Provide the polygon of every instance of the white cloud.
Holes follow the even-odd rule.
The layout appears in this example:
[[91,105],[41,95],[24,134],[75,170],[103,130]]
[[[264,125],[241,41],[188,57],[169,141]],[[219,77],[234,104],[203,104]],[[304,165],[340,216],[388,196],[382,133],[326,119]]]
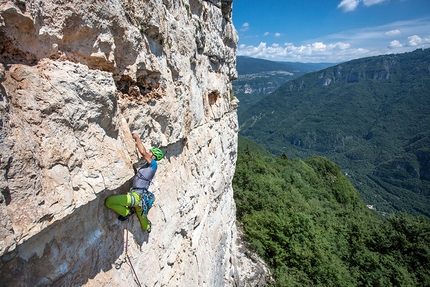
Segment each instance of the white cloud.
[[[387,37],[396,37],[389,40],[396,40],[402,43],[403,47],[410,46],[412,45],[405,44],[409,41],[413,45],[414,43],[418,45],[419,40],[415,37],[408,39],[406,35],[414,35],[424,38],[429,36],[430,26],[430,18],[423,18],[407,21],[399,21],[380,26],[368,27],[360,29],[349,30],[334,34],[324,36],[316,39],[310,40],[310,42],[316,42],[320,41],[327,42],[339,42],[348,43],[355,47],[362,47],[371,50],[379,50],[379,55],[388,52],[384,50],[388,47],[387,42]],[[421,44],[428,44],[424,40]],[[424,48],[430,46],[427,45],[422,47]],[[398,36],[405,35],[402,37]]]
[[363,0],[363,2],[365,6],[369,6],[381,3],[386,1],[388,0]]
[[341,8],[344,12],[347,12],[354,11],[357,7],[359,3],[359,0],[342,0],[340,4],[339,4],[337,8]]
[[362,57],[366,50],[362,49],[352,49],[349,44],[340,42],[327,44],[322,42],[316,42],[304,45],[296,46],[292,43],[286,43],[282,46],[278,44],[273,44],[269,47],[266,42],[262,42],[256,47],[251,45],[249,46],[243,44],[238,47],[238,55],[250,56],[251,57],[287,61],[314,62],[326,61],[333,62],[339,62],[344,61],[345,56],[353,54],[360,55],[355,58]]
[[408,37],[408,45],[411,46],[419,46],[417,45],[421,44],[422,40],[419,36],[415,35]]
[[316,42],[311,45],[314,49],[315,47],[315,50],[321,50],[321,51],[326,49],[328,47],[322,42]]
[[278,32],[274,33],[266,32],[262,35],[265,36],[273,35],[275,37],[281,37],[282,35],[282,34]]
[[[430,18],[420,18],[415,20],[395,22],[380,26],[368,27],[361,29],[348,30],[343,32],[324,36],[299,43],[293,43],[275,44],[263,42],[256,44],[239,45],[237,54],[258,58],[262,58],[280,61],[315,62],[342,62],[364,57],[376,56],[391,53],[402,53],[412,51],[419,48],[430,48]],[[280,41],[281,38],[271,38],[274,40]],[[275,34],[270,33],[271,37]]]
[[397,29],[393,30],[391,30],[385,33],[387,36],[393,36],[401,34],[401,31]]
[[389,0],[342,0],[337,7],[337,8],[341,8],[343,11],[344,12],[350,12],[355,10],[358,6],[361,1],[365,6],[369,7],[370,6],[388,1]]
[[335,44],[336,47],[342,50],[345,50],[351,47],[351,45],[346,43],[339,42]]
[[425,48],[429,46],[430,42],[430,36],[428,37],[422,38],[417,35],[413,35],[413,36],[408,37],[408,42],[407,44],[412,47],[416,47]]
[[249,23],[246,22],[241,26],[240,31],[244,32],[248,30],[249,28]]
[[390,42],[389,48],[400,48],[404,46],[398,41],[398,40],[394,40]]

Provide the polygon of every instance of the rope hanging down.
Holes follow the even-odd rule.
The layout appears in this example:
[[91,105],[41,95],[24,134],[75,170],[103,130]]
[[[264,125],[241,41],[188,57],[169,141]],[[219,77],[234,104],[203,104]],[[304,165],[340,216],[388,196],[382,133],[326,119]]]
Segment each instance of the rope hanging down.
[[126,240],[126,244],[125,251],[126,257],[134,275],[134,279],[139,287],[141,287],[142,286],[137,275],[133,266],[130,258],[128,254],[128,223],[127,223]]
[[123,263],[126,262],[129,264],[132,270],[133,276],[136,283],[139,287],[142,287],[136,272],[132,264],[130,256],[128,254],[128,221],[127,219],[126,232],[125,248],[124,258],[120,260],[120,262],[116,264],[116,269],[120,269]]

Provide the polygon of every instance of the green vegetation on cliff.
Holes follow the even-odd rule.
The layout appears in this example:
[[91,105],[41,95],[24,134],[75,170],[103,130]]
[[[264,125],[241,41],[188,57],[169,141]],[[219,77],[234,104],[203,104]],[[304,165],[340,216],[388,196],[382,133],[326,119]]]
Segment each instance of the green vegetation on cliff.
[[270,266],[276,280],[275,286],[430,286],[430,221],[424,217],[416,218],[406,214],[381,218],[373,211],[367,208],[347,177],[342,174],[339,167],[332,162],[322,157],[315,157],[304,160],[289,160],[285,154],[280,157],[262,155],[261,148],[242,140],[233,185],[237,210],[237,217],[244,230],[246,238],[257,252]]

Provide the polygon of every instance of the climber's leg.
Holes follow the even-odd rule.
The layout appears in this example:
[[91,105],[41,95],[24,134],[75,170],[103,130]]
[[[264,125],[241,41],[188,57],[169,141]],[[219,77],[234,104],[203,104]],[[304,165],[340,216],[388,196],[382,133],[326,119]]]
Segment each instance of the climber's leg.
[[105,201],[105,205],[109,208],[115,211],[120,215],[124,217],[128,215],[131,211],[126,207],[130,206],[131,202],[131,196],[128,194],[125,194],[121,195],[115,195],[108,197]]
[[147,230],[149,231],[151,227],[148,219],[146,215],[142,214],[142,208],[140,206],[136,206],[135,208],[137,216],[138,216],[142,229],[146,231]]

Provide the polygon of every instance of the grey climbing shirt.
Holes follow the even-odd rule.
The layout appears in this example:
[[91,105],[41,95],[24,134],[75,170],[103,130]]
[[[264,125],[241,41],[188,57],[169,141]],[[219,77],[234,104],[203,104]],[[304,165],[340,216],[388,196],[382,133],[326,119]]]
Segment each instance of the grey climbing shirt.
[[152,159],[151,163],[145,163],[137,172],[133,180],[133,188],[138,189],[148,189],[150,184],[151,183],[156,171],[158,167],[158,165],[155,159]]

